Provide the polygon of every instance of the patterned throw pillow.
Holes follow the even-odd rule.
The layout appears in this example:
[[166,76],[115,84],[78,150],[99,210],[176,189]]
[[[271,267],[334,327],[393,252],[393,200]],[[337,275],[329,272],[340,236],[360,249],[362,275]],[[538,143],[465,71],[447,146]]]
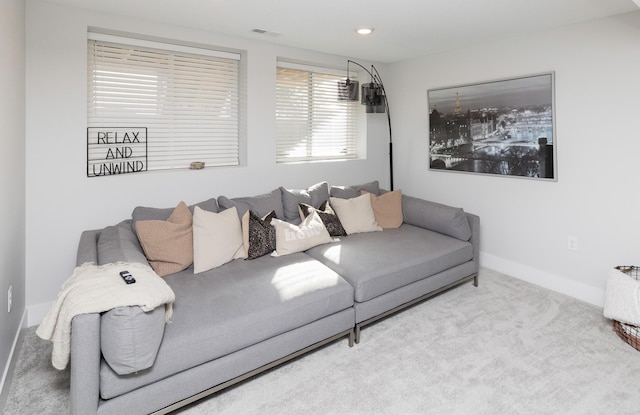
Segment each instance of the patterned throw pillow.
[[254,211],[246,211],[242,218],[242,227],[244,248],[247,254],[247,259],[254,259],[272,253],[276,248],[276,239],[275,230],[271,223],[272,219],[276,219],[276,214],[273,210],[261,219]]
[[316,211],[324,224],[330,236],[348,236],[338,217],[327,201],[324,201],[317,210],[314,207],[304,203],[299,204],[299,211],[301,220],[304,220],[311,212]]

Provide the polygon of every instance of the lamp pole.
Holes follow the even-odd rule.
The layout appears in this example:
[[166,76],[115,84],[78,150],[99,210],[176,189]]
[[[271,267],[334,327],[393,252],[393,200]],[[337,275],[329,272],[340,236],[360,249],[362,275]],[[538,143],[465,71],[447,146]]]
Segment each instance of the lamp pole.
[[[389,106],[385,89],[380,75],[374,65],[371,65],[372,72],[360,64],[352,60],[348,60],[348,67],[351,63],[358,66],[367,72],[373,81],[375,83],[379,85],[382,90],[383,94],[383,98],[385,111],[387,115],[388,122],[389,136],[389,172],[390,176],[389,181],[391,191],[394,190],[393,181],[393,151],[392,132],[390,115]],[[348,77],[349,70],[347,67],[347,81]]]

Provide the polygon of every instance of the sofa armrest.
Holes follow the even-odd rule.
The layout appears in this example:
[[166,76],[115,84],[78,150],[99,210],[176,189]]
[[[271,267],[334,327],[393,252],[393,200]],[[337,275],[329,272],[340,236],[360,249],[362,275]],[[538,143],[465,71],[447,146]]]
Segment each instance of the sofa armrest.
[[478,273],[480,268],[479,264],[480,250],[480,219],[477,215],[465,212],[471,231],[471,237],[469,240],[473,246],[473,259],[475,266],[475,272]]
[[86,262],[90,262],[98,264],[98,258],[97,245],[101,230],[90,230],[82,232],[79,243],[76,258],[76,265],[79,266]]
[[88,415],[97,413],[99,398],[99,387],[101,354],[100,347],[100,313],[77,315],[72,321],[70,383],[70,403],[72,415]]
[[465,241],[469,241],[472,236],[472,232],[469,221],[463,209],[437,203],[405,195],[402,195],[402,201],[403,219],[405,223],[431,230]]

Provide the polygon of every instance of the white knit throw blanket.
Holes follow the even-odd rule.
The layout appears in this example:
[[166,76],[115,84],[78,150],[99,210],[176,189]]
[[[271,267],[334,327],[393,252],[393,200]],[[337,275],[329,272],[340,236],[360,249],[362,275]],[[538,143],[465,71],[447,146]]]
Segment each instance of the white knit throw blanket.
[[[68,364],[70,352],[71,324],[73,317],[80,314],[104,312],[117,307],[126,306],[140,306],[143,311],[150,311],[165,303],[165,317],[168,322],[172,314],[175,295],[167,283],[154,272],[148,265],[136,263],[116,263],[97,266],[92,263],[86,263],[76,268],[71,276],[66,280],[61,289],[56,300],[35,332],[41,339],[53,341],[52,364],[56,369],[63,370]],[[127,285],[119,273],[126,270],[135,278],[136,282]]]

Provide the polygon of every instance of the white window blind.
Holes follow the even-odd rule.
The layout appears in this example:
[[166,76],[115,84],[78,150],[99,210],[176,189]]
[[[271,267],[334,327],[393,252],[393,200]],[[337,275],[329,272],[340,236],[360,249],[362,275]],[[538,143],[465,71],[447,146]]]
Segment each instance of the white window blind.
[[[356,101],[339,100],[338,81],[346,81],[346,74],[337,73],[329,69],[317,68],[307,68],[285,62],[279,62],[277,70],[276,91],[277,147],[276,162],[287,162],[358,158],[359,138],[364,134],[363,130],[364,108]],[[356,73],[350,73],[350,79],[356,79]]]
[[89,33],[88,48],[88,127],[147,127],[147,144],[148,170],[188,168],[193,161],[203,161],[207,167],[239,165],[239,54],[157,43],[127,38],[123,43],[110,41],[110,36]]

